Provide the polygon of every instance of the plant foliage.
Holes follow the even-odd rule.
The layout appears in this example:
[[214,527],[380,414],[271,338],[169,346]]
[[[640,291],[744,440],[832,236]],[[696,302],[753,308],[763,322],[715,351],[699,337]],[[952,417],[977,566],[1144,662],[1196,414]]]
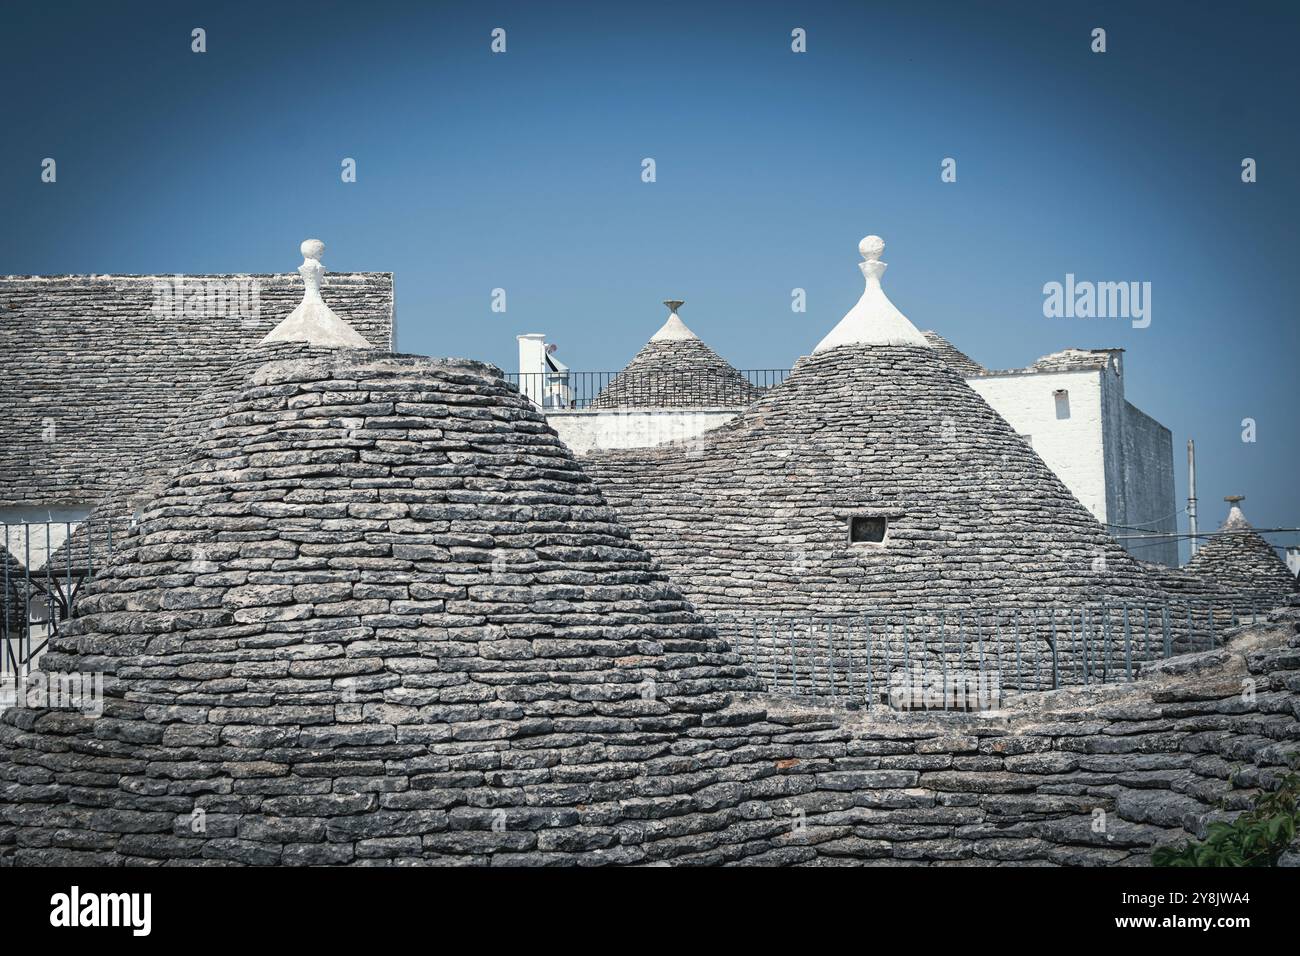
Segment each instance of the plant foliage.
[[1300,776],[1289,774],[1282,779],[1278,788],[1257,798],[1253,807],[1230,822],[1217,822],[1209,825],[1205,840],[1160,847],[1154,850],[1151,860],[1155,866],[1172,867],[1272,867],[1294,839],[1300,819]]

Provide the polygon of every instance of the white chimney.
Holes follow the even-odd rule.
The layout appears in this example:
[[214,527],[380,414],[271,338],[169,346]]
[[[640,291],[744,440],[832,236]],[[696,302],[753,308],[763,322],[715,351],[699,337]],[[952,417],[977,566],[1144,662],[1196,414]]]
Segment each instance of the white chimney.
[[517,336],[519,355],[519,390],[540,407],[543,403],[547,370],[545,333],[530,333]]

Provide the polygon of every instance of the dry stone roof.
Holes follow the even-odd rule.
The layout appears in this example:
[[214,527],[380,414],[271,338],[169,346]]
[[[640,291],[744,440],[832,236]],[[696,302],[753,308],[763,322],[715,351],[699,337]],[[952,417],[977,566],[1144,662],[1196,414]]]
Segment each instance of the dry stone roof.
[[[1163,600],[1165,595],[1134,559],[1115,542],[1020,436],[929,346],[881,344],[876,340],[905,337],[894,309],[882,336],[860,323],[855,333],[862,339],[815,353],[799,364],[789,378],[728,423],[684,445],[597,452],[583,460],[618,513],[695,604],[743,653],[751,645],[753,620],[781,614],[851,621],[869,612],[908,618],[969,615],[986,610]],[[850,542],[853,518],[886,523],[881,543]],[[776,644],[758,652],[771,655],[784,653]],[[755,660],[761,673],[771,662]]]
[[[133,276],[0,276],[0,408],[0,445],[8,450],[0,459],[0,505],[52,504],[89,505],[115,489],[151,451],[174,418],[272,329],[303,297],[298,275]],[[391,349],[394,338],[393,282],[391,273],[330,273],[323,286],[333,308],[376,348]]]
[[1215,535],[1195,553],[1186,567],[1186,571],[1241,595],[1243,600],[1266,607],[1274,606],[1296,590],[1296,580],[1274,549],[1248,522],[1238,503],[1239,498],[1233,498],[1228,517]]
[[[1168,662],[1139,684],[1030,696],[1002,716],[855,715],[752,693],[758,682],[633,542],[535,407],[492,368],[475,362],[348,352],[283,358],[258,368],[206,429],[144,511],[137,537],[93,583],[41,664],[48,673],[107,674],[102,714],[20,705],[0,714],[0,864],[770,863],[1035,861],[1083,866],[1145,861],[1153,844],[1203,828],[1219,798],[1239,801],[1277,777],[1297,728],[1289,677],[1300,665],[1295,613],[1275,615],[1246,645]],[[1242,712],[1239,679],[1248,672],[1259,681],[1254,709]],[[1097,808],[1115,818],[1102,842],[1091,823]]]
[[683,304],[675,299],[665,303],[671,310],[665,323],[620,373],[614,377],[591,403],[590,408],[744,406],[762,392],[702,341],[682,321],[676,311]]
[[[664,744],[676,730],[710,725],[733,693],[759,686],[623,529],[539,412],[493,368],[475,362],[345,353],[269,363],[254,374],[144,511],[134,542],[97,576],[42,662],[46,671],[110,674],[107,707],[100,718],[12,709],[3,716],[9,799],[40,809],[16,818],[43,831],[20,853],[28,862],[211,859],[250,862],[348,862],[370,856],[439,860],[499,853],[607,851],[610,863],[644,856],[620,844],[615,824],[648,828],[652,802],[681,766]],[[727,742],[721,721],[717,740],[700,744],[701,766]],[[206,814],[205,834],[177,823],[198,808]],[[504,809],[507,832],[493,832],[496,807]],[[32,792],[22,780],[47,780]]]
[[965,377],[972,377],[986,374],[988,370],[952,345],[948,340],[932,331],[921,332],[931,346],[949,366]]
[[132,545],[131,533],[135,512],[165,486],[174,470],[183,464],[201,435],[242,390],[253,371],[271,361],[333,354],[331,349],[313,346],[309,343],[288,341],[253,346],[227,369],[217,372],[208,388],[178,410],[158,440],[144,449],[131,470],[119,480],[113,490],[97,502],[87,517],[57,550],[51,563],[56,572],[70,568],[76,573],[104,565],[112,552]]

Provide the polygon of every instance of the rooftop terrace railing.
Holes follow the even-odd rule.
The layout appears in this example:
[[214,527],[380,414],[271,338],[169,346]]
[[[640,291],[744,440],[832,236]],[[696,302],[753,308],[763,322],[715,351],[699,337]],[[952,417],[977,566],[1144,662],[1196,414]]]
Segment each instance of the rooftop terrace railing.
[[867,612],[852,618],[732,617],[715,622],[769,692],[805,697],[831,698],[854,707],[892,706],[898,709],[987,709],[998,704],[1004,691],[1032,691],[1133,681],[1144,665],[1180,655],[1220,647],[1230,629],[1262,619],[1268,609],[1249,602],[1171,601],[987,609],[955,614],[939,613],[908,615]]
[[722,370],[701,369],[687,371],[623,372],[574,371],[531,373],[507,373],[506,378],[535,403],[545,409],[591,409],[641,406],[654,407],[743,407],[789,377],[790,369]]
[[61,624],[75,615],[76,601],[86,583],[109,562],[117,546],[130,531],[130,519],[90,519],[77,522],[63,521],[0,523],[0,680],[29,674]]
[[[801,697],[827,697],[855,706],[900,705],[930,707],[939,687],[946,709],[973,709],[972,699],[987,707],[1007,690],[1039,690],[1133,680],[1145,664],[1180,654],[1222,646],[1225,630],[1260,618],[1268,609],[1252,602],[1189,601],[1096,603],[1080,606],[972,607],[968,612],[920,611],[909,615],[868,609],[856,616],[722,615],[710,619],[769,691]],[[131,530],[130,519],[0,524],[0,680],[29,674],[62,624],[76,615],[76,601],[86,584],[104,568]]]

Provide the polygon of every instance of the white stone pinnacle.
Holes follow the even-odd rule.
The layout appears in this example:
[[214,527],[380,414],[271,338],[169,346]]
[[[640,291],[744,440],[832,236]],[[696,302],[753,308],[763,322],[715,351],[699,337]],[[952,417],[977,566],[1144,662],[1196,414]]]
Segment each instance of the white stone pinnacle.
[[892,303],[883,291],[881,279],[887,265],[879,259],[884,250],[884,240],[871,234],[860,241],[859,250],[865,261],[859,264],[866,281],[865,290],[856,304],[813,350],[814,354],[844,345],[862,344],[869,345],[906,345],[931,348],[930,343]]
[[684,304],[684,300],[665,300],[663,304],[669,307],[670,315],[662,327],[651,337],[650,341],[683,340],[697,339],[698,338],[684,323],[677,314],[677,310]]
[[305,261],[297,268],[305,283],[304,295],[301,303],[262,340],[262,344],[278,342],[300,341],[327,348],[372,348],[369,342],[327,306],[321,296],[321,278],[326,270],[320,261],[326,247],[321,240],[309,239],[301,244],[300,249]]
[[1240,501],[1246,500],[1244,496],[1236,495],[1224,496],[1230,507],[1228,515],[1220,530],[1228,530],[1236,528],[1251,528],[1240,506]]

